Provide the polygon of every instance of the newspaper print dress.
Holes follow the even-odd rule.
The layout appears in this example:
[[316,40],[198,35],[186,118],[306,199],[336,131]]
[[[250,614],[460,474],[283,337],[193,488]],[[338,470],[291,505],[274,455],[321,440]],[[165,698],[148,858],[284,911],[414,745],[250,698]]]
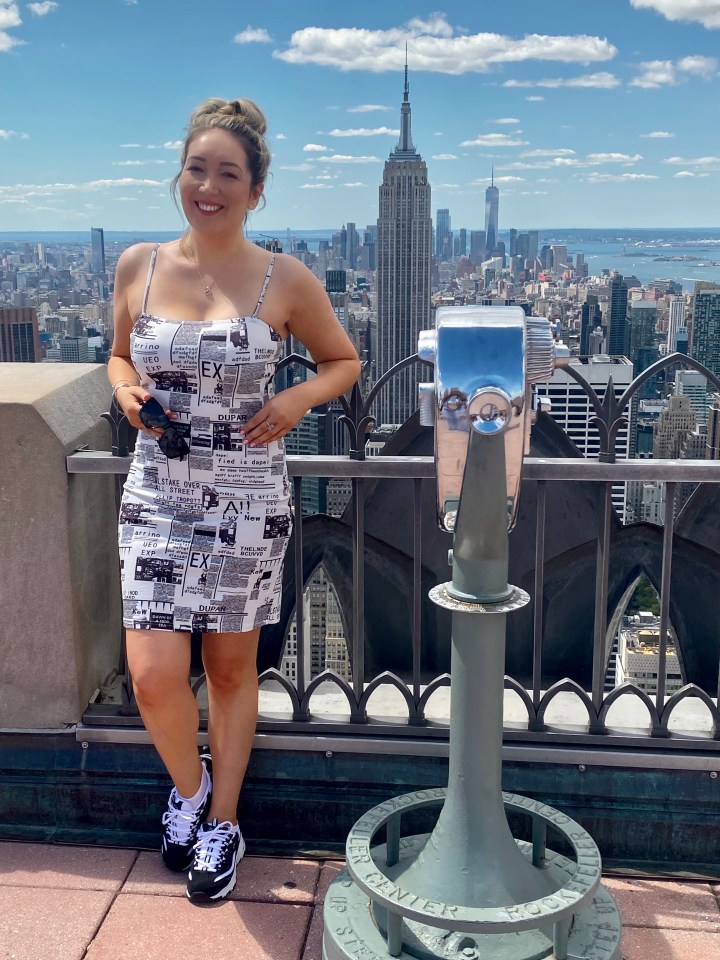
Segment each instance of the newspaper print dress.
[[273,394],[273,376],[282,352],[282,337],[258,316],[275,261],[272,257],[258,302],[252,316],[213,321],[175,321],[146,313],[148,293],[158,248],[152,254],[142,309],[131,335],[131,357],[143,387],[167,409],[172,410],[191,450],[184,460],[165,458],[154,437],[139,432],[134,457],[124,488],[119,519],[119,538],[124,626],[137,629],[214,632],[242,632],[279,620],[283,560],[292,524],[283,440],[248,449],[239,431]]

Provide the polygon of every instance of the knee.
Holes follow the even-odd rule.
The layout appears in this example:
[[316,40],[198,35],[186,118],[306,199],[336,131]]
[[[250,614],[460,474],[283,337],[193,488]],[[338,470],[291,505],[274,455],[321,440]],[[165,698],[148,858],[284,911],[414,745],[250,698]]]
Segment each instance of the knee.
[[151,708],[167,702],[173,691],[178,690],[187,685],[187,677],[170,670],[159,664],[144,664],[137,667],[132,672],[133,689],[137,700],[140,705]]
[[230,695],[241,690],[247,691],[249,689],[257,686],[258,677],[256,664],[254,658],[250,660],[244,659],[236,661],[218,661],[211,657],[204,657],[204,664],[208,686],[212,688],[215,693]]

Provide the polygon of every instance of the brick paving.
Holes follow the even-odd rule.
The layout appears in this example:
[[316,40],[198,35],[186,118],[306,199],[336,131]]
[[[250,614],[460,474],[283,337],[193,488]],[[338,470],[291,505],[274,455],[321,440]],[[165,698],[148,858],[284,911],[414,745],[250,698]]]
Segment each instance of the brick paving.
[[[322,903],[329,884],[342,865],[337,861],[247,856],[240,867],[237,886],[228,901],[207,907],[195,907],[185,898],[183,878],[167,873],[158,854],[143,851],[6,842],[0,842],[0,960],[178,960],[322,960]],[[618,903],[623,921],[623,960],[716,960],[720,955],[720,885],[705,882],[607,877],[604,882]]]

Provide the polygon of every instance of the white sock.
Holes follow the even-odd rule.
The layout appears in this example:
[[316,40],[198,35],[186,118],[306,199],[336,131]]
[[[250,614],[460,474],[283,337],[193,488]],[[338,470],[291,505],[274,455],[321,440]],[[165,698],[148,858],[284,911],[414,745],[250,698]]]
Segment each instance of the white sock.
[[193,810],[197,810],[205,800],[211,784],[210,777],[204,764],[202,764],[202,775],[200,787],[193,797],[187,798],[183,796],[178,792],[178,798],[185,807]]

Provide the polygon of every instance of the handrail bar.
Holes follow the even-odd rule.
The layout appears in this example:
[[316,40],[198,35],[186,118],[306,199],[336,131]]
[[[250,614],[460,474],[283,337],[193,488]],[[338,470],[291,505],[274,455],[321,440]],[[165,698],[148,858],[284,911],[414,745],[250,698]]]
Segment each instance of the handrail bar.
[[[530,480],[574,480],[592,482],[604,482],[624,480],[669,481],[692,483],[720,482],[720,461],[675,459],[630,459],[607,463],[581,458],[530,458],[524,459],[523,478]],[[378,456],[361,461],[345,456],[319,455],[309,456],[289,455],[287,459],[289,476],[293,477],[362,478],[374,479],[387,478],[433,478],[436,474],[434,457],[410,456]],[[110,451],[94,450],[78,450],[66,457],[67,472],[71,474],[86,473],[124,475],[128,471],[133,458],[114,456]]]

